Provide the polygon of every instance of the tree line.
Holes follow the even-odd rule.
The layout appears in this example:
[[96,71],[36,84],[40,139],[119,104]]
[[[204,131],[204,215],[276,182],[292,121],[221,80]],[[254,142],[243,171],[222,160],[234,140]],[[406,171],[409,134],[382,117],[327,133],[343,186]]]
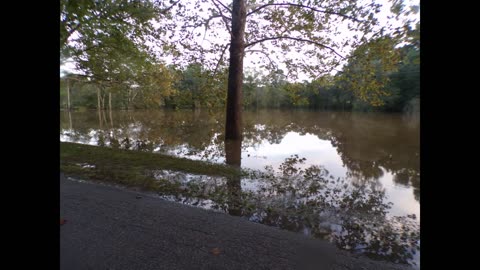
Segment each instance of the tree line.
[[[296,82],[289,82],[282,70],[276,70],[264,75],[260,70],[251,69],[246,71],[243,80],[243,106],[247,109],[272,108],[302,108],[326,110],[409,112],[419,110],[420,92],[420,58],[419,47],[410,44],[397,49],[399,56],[398,66],[396,71],[385,74],[377,74],[379,78],[388,76],[388,82],[385,87],[385,95],[380,98],[379,103],[374,105],[355,94],[349,78],[356,76],[355,72],[362,74],[361,70],[349,70],[332,75],[324,76],[310,81]],[[182,69],[177,69],[173,66],[168,66],[161,64],[153,65],[149,71],[136,78],[135,84],[131,84],[127,81],[123,84],[102,84],[80,75],[68,75],[60,78],[60,108],[67,108],[69,96],[68,89],[70,89],[71,108],[108,109],[109,100],[112,109],[148,109],[165,108],[184,109],[213,108],[224,108],[226,99],[227,70],[222,70],[223,74],[214,78],[212,72],[199,63],[193,63]]]
[[[189,4],[178,1],[159,1],[139,0],[101,1],[91,0],[79,1],[61,0],[60,5],[60,62],[71,61],[76,65],[77,74],[68,74],[60,79],[61,108],[133,109],[166,107],[173,108],[226,108],[230,139],[238,138],[242,108],[297,108],[400,111],[405,110],[418,110],[419,98],[419,22],[413,30],[411,21],[405,20],[401,26],[381,25],[376,17],[381,6],[373,1],[362,3],[347,0],[304,3],[300,1],[258,3],[254,1],[236,0],[228,4],[215,0],[199,0]],[[408,6],[398,0],[392,0],[391,19],[418,12],[418,6]],[[243,57],[256,54],[258,69],[244,72]],[[347,28],[352,33],[341,40],[329,38],[340,34],[339,26]],[[309,81],[298,82],[298,71],[309,74]],[[169,66],[162,59],[165,55],[174,60]],[[341,51],[344,47],[353,49],[348,55]],[[297,57],[288,52],[301,52],[303,57]],[[279,68],[277,63],[284,63],[285,71]],[[260,69],[267,70],[267,74],[260,73]],[[337,68],[335,76],[331,71]]]

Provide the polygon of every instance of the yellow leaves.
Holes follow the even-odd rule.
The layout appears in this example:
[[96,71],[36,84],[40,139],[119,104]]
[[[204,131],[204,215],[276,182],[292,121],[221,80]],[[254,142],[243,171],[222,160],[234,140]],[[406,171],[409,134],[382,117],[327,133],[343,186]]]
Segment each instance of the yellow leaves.
[[352,90],[357,97],[364,101],[369,103],[373,106],[379,106],[384,105],[383,98],[391,95],[386,88],[389,82],[389,73],[397,70],[399,62],[399,51],[395,49],[396,41],[388,37],[382,37],[362,45],[356,49],[348,64],[345,68],[342,76],[348,90]]

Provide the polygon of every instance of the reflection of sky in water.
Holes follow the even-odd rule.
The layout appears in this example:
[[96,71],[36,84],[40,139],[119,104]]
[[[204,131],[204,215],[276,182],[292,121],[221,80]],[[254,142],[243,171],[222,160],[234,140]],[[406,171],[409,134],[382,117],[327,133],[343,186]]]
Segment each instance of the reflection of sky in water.
[[60,134],[60,141],[63,142],[73,142],[78,143],[91,145],[95,146],[98,145],[98,138],[99,137],[95,136],[97,132],[95,130],[91,130],[88,135],[89,135],[89,137],[83,136],[78,137],[74,137],[75,131],[73,130],[62,130]]
[[[355,177],[363,178],[362,170],[369,169],[367,163],[383,158],[386,140],[399,133],[398,125],[386,126],[387,120],[379,120],[372,117],[358,118],[340,127],[333,124],[341,122],[343,118],[330,123],[328,119],[334,114],[325,116],[320,120],[299,124],[300,127],[312,129],[314,133],[322,133],[323,137],[306,131],[303,135],[293,130],[282,134],[274,129],[272,123],[266,125],[260,121],[255,120],[249,131],[251,136],[259,139],[245,139],[243,143],[241,167],[256,170],[262,170],[267,166],[271,166],[275,169],[288,158],[294,154],[306,159],[305,164],[296,164],[303,169],[313,165],[323,166],[333,177],[348,177],[349,173],[355,173],[351,181],[356,181]],[[60,141],[81,143],[92,145],[98,145],[100,136],[111,136],[120,139],[129,137],[131,142],[138,140],[145,142],[156,140],[150,151],[185,157],[192,159],[204,159],[219,163],[225,163],[224,151],[218,131],[211,127],[213,132],[210,136],[204,136],[201,140],[207,140],[202,149],[195,149],[187,141],[177,140],[170,142],[160,134],[147,139],[158,127],[148,125],[146,121],[137,121],[130,119],[115,127],[93,128],[93,122],[88,124],[83,132],[73,128],[71,123],[60,132]],[[394,157],[389,169],[377,165],[378,173],[373,170],[368,172],[369,178],[366,182],[377,182],[380,188],[384,188],[388,200],[394,203],[389,213],[395,215],[414,214],[419,217],[419,203],[414,196],[413,188],[408,181],[403,185],[393,177],[395,173],[391,169],[398,170],[403,165],[398,166]],[[410,153],[396,148],[388,149],[386,153],[394,153],[402,155],[402,163],[406,160],[404,153]],[[332,145],[330,135],[343,143],[341,150]],[[178,127],[167,126],[166,128],[179,128],[177,124],[196,123],[183,120],[174,122]],[[284,115],[291,123],[298,122],[298,117]],[[345,158],[354,165],[356,171],[351,171],[347,166]],[[384,140],[380,147],[369,147],[368,145]],[[254,183],[245,183],[244,187],[248,189],[254,189]],[[347,138],[341,137],[350,130],[354,131]],[[185,130],[180,128],[178,135],[183,138]],[[279,135],[279,141],[266,138],[271,136],[275,137]],[[104,145],[110,146],[111,142],[105,139]],[[283,129],[288,129],[293,124],[286,124]],[[405,147],[411,147],[410,141],[406,141]],[[352,142],[353,135],[360,139]],[[314,117],[322,117],[317,112]],[[360,129],[355,124],[368,129]],[[410,133],[406,133],[406,138],[410,138]],[[193,128],[187,132],[196,132]],[[361,133],[369,129],[370,133]],[[340,131],[331,135],[334,130]],[[297,115],[303,117],[306,113]],[[375,175],[380,178],[370,178]],[[65,117],[64,121],[71,120]],[[322,125],[318,129],[317,124]],[[321,128],[326,131],[320,132]],[[392,140],[393,145],[397,142]]]
[[383,176],[379,179],[386,191],[387,200],[394,203],[390,212],[391,215],[400,215],[415,214],[419,219],[420,215],[420,208],[419,203],[415,200],[414,195],[411,188],[406,187],[401,185],[395,184],[393,180],[393,174],[387,171],[382,168],[383,173],[384,172]]
[[[353,114],[337,115],[334,121],[330,119],[335,115],[318,112],[296,112],[292,115],[285,113],[280,117],[271,118],[269,113],[254,115],[245,129],[245,138],[242,143],[241,166],[247,169],[262,170],[269,165],[275,170],[293,155],[306,159],[304,163],[294,165],[304,169],[314,165],[320,166],[328,170],[330,176],[344,178],[353,185],[370,186],[385,192],[384,202],[394,203],[388,211],[388,217],[416,214],[415,223],[420,221],[419,201],[418,134],[411,130],[396,118],[389,115],[379,115],[380,119],[370,115]],[[71,118],[64,118],[60,134],[60,141],[82,143],[96,146],[101,145],[155,152],[200,160],[206,160],[217,163],[225,163],[225,151],[222,136],[223,127],[218,126],[219,120],[202,121],[201,117],[197,119],[168,119],[167,116],[180,116],[180,112],[174,114],[156,115],[138,121],[130,117],[110,126],[95,123],[95,113],[91,119],[87,118],[88,114],[76,114],[84,119],[71,122]],[[241,190],[247,192],[262,192],[262,188],[271,184],[268,180],[243,178],[241,182]],[[148,121],[157,118],[163,121]],[[148,148],[143,148],[142,144],[148,144]],[[414,260],[418,262],[419,252]],[[141,117],[141,112],[133,115]]]
[[[323,166],[335,177],[346,177],[347,170],[343,164],[342,160],[335,147],[333,147],[330,141],[320,139],[316,136],[311,134],[301,135],[295,132],[288,132],[279,144],[272,144],[265,140],[254,147],[248,147],[242,154],[242,167],[253,169],[262,169],[269,164],[275,169],[287,158],[294,154],[307,159],[305,163],[299,166],[305,169],[311,165],[319,165]],[[415,214],[418,218],[420,215],[419,204],[415,199],[411,188],[402,186],[394,183],[392,173],[388,172],[382,168],[383,176],[378,179],[381,184],[385,188],[388,201],[394,203],[390,212],[391,215],[400,215]],[[253,183],[245,184],[245,187],[247,187]]]
[[253,147],[248,147],[242,154],[242,167],[253,169],[262,169],[266,166],[270,165],[275,169],[290,156],[296,154],[302,158],[306,158],[306,163],[300,166],[305,168],[311,165],[322,165],[332,174],[337,177],[345,177],[347,169],[343,167],[341,159],[336,150],[328,140],[320,140],[317,136],[309,134],[304,135],[294,132],[288,132],[279,144],[270,144],[267,140],[263,140],[260,144]]
[[[242,150],[242,156],[241,167],[256,170],[262,170],[267,166],[271,166],[275,169],[290,156],[296,154],[301,158],[306,158],[305,164],[296,164],[302,168],[306,168],[312,165],[318,165],[322,166],[326,169],[335,177],[346,177],[347,169],[344,165],[341,158],[336,149],[329,140],[324,140],[320,139],[315,135],[309,134],[301,135],[296,132],[288,132],[283,138],[279,144],[273,144],[264,139],[259,143]],[[382,168],[383,174],[378,180],[385,189],[387,200],[394,203],[390,211],[390,215],[401,215],[414,214],[420,218],[420,211],[419,202],[415,200],[412,188],[397,184],[393,180],[393,174]],[[98,139],[98,132],[94,130],[90,130],[87,137],[82,137],[74,139],[70,136],[76,131],[70,130],[63,130],[60,135],[60,141],[82,143],[92,145],[97,145]],[[201,159],[205,152],[209,151],[216,147],[213,137],[210,144],[204,151],[200,151],[195,155],[189,154],[189,147],[185,144],[174,146],[167,153],[189,158],[192,159]],[[255,181],[246,180],[242,184],[243,188],[251,190],[255,190]],[[224,155],[211,160],[212,162],[225,163]],[[160,149],[162,147],[158,147],[154,150]],[[257,127],[261,130],[262,126]]]

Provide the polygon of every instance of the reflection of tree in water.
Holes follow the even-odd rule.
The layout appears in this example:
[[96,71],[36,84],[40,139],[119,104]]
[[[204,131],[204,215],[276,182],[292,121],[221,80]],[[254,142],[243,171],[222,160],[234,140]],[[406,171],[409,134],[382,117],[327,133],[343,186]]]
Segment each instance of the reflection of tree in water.
[[406,217],[398,217],[390,218],[386,215],[391,205],[384,203],[385,191],[377,185],[369,185],[359,184],[340,178],[335,179],[323,168],[314,165],[303,170],[296,166],[304,161],[296,156],[287,159],[280,167],[277,173],[271,170],[264,174],[259,178],[266,180],[260,193],[255,194],[263,197],[259,201],[256,197],[257,206],[252,210],[246,210],[245,214],[260,222],[295,231],[302,231],[317,237],[329,238],[341,248],[361,252],[373,257],[401,263],[406,263],[413,258],[412,252],[416,252],[418,247],[419,233],[416,222]]
[[403,185],[407,187],[412,186],[413,188],[415,200],[419,201],[420,199],[420,173],[417,171],[405,168],[396,172],[393,179],[396,183]]
[[[278,169],[270,168],[262,172],[251,172],[247,178],[217,179],[194,179],[175,193],[178,199],[190,204],[199,204],[200,199],[213,201],[212,207],[237,215],[245,216],[254,221],[294,231],[304,232],[315,237],[328,238],[342,248],[362,252],[370,256],[391,261],[406,262],[412,257],[411,249],[416,248],[418,239],[418,223],[409,217],[387,217],[390,205],[385,204],[385,192],[378,180],[385,170],[392,173],[397,184],[414,187],[415,198],[419,200],[419,188],[420,184],[418,126],[409,126],[401,118],[343,113],[294,112],[270,111],[265,113],[244,112],[244,142],[226,147],[222,135],[224,118],[222,113],[216,114],[185,112],[150,111],[146,112],[113,112],[114,121],[102,122],[96,113],[75,113],[61,115],[61,132],[71,140],[86,143],[92,140],[102,146],[150,151],[167,152],[173,150],[185,155],[202,155],[206,159],[217,159],[226,156],[227,163],[235,165],[242,152],[238,150],[256,146],[266,140],[270,143],[280,143],[287,133],[313,134],[321,139],[331,141],[348,169],[348,179],[334,179],[324,168],[313,166],[302,170],[299,166],[304,161],[295,156],[288,159]],[[249,188],[241,185],[249,182],[253,183]]]
[[[382,176],[384,170],[393,174],[395,183],[408,186],[413,186],[415,198],[419,200],[420,182],[418,120],[416,122],[400,116],[353,113],[328,113],[324,112],[267,110],[269,111],[244,112],[244,127],[242,149],[253,147],[267,141],[272,144],[279,144],[288,132],[296,132],[300,134],[312,134],[323,140],[329,140],[339,153],[343,163],[348,169],[348,176],[352,179],[374,182]],[[194,156],[213,161],[223,158],[224,148],[223,129],[224,113],[217,113],[161,110],[157,111],[115,112],[113,124],[107,125],[107,120],[102,125],[95,113],[72,113],[74,130],[68,128],[71,122],[66,114],[61,116],[61,131],[69,134],[70,141],[87,143],[93,138],[101,145],[145,151],[156,151],[185,156]]]
[[[215,137],[222,129],[222,123],[211,117],[206,113],[201,114],[188,112],[179,112],[159,111],[137,112],[120,111],[114,113],[115,120],[113,124],[108,126],[99,121],[98,117],[92,117],[92,113],[75,113],[76,123],[74,132],[68,132],[62,123],[66,121],[65,116],[61,123],[61,127],[64,133],[68,133],[70,141],[86,143],[92,140],[97,142],[97,145],[116,147],[126,149],[145,151],[152,151],[156,149],[161,152],[166,152],[171,151],[177,154],[193,155],[206,149],[211,152],[221,152],[210,145],[216,145],[221,140]],[[205,155],[213,155],[206,152]],[[183,153],[178,153],[178,151],[183,151]],[[179,148],[182,145],[186,147]]]
[[[391,205],[385,202],[385,192],[383,188],[373,185],[356,184],[341,178],[334,179],[324,168],[317,166],[311,166],[303,170],[298,165],[306,161],[298,156],[292,156],[279,166],[278,171],[270,167],[265,171],[249,171],[242,179],[233,177],[224,181],[216,181],[214,185],[210,181],[199,180],[190,182],[187,189],[183,189],[177,200],[185,203],[185,198],[198,198],[209,199],[213,201],[212,209],[220,209],[230,214],[244,216],[252,221],[293,231],[305,233],[314,237],[328,239],[341,248],[365,254],[373,258],[386,260],[399,263],[408,263],[412,260],[414,252],[418,252],[419,231],[418,224],[413,217],[389,217],[387,213]],[[255,189],[250,189],[241,187],[242,182],[256,182]],[[188,204],[199,204],[199,201],[189,200]]]
[[227,140],[225,143],[225,151],[226,163],[230,166],[237,169],[239,173],[236,175],[230,176],[227,180],[228,213],[232,215],[239,216],[242,214],[242,205],[241,172],[240,174],[241,166],[241,148],[242,140]]
[[393,181],[398,184],[402,184],[406,186],[413,186],[414,190],[415,199],[419,201],[420,179],[419,156],[419,134],[418,125],[411,126],[407,119],[403,118],[381,119],[388,116],[362,115],[351,114],[346,117],[336,119],[335,123],[337,127],[332,129],[334,138],[331,143],[336,147],[341,157],[343,162],[348,168],[350,174],[361,176],[358,178],[371,179],[377,179],[383,175],[382,168],[394,175]]

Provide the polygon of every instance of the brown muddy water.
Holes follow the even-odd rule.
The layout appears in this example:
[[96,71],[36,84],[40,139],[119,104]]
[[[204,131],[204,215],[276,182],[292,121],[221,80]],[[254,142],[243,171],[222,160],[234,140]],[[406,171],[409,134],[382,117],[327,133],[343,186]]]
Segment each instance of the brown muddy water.
[[364,254],[372,258],[400,263],[408,263],[419,269],[420,223],[420,121],[417,115],[279,110],[244,111],[243,141],[225,145],[223,137],[225,116],[223,112],[193,111],[147,110],[147,111],[61,112],[60,141],[73,142],[101,146],[155,152],[196,159],[236,165],[245,171],[240,179],[228,179],[163,171],[150,172],[156,177],[177,182],[185,187],[188,195],[162,194],[163,198],[245,217],[252,221],[303,233],[310,236],[330,240],[341,248]]

